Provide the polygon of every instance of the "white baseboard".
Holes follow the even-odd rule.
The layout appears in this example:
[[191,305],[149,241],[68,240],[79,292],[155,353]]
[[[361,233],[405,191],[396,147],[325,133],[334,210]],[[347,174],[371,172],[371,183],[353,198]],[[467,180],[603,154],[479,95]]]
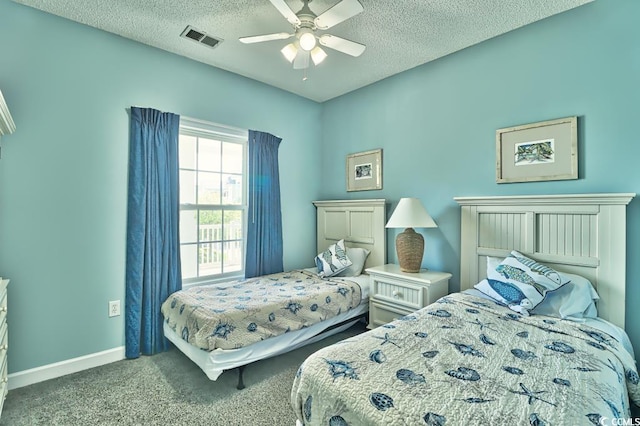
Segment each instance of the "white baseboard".
[[35,368],[14,373],[8,375],[8,389],[10,390],[81,371],[125,359],[125,347],[123,346],[108,350],[51,364]]

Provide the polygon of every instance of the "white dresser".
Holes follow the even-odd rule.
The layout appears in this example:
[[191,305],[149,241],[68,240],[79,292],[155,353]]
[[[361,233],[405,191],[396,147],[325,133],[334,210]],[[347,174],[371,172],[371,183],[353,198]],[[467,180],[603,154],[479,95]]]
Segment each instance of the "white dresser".
[[425,270],[415,273],[402,272],[399,266],[394,263],[366,269],[371,278],[369,322],[368,328],[375,328],[409,314],[434,302],[448,293],[450,273]]
[[1,415],[3,405],[8,391],[8,382],[7,378],[8,374],[7,358],[8,338],[7,309],[7,287],[10,280],[6,279],[0,278],[0,363],[1,367],[0,380],[0,413]]

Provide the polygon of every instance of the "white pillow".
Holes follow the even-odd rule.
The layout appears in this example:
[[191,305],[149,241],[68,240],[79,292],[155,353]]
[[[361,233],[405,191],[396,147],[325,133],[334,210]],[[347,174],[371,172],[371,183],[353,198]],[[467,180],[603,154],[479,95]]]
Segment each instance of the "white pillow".
[[318,271],[318,275],[322,277],[327,277],[334,276],[348,267],[352,265],[352,261],[348,257],[345,249],[344,240],[341,240],[336,243],[328,247],[324,252],[320,253],[315,257],[315,261]]
[[541,302],[548,291],[556,289],[570,280],[554,270],[527,257],[516,251],[512,251],[510,255],[496,265],[496,258],[487,257],[487,278],[474,286],[476,288],[496,300],[503,303],[516,312],[526,315]]
[[547,292],[542,302],[531,311],[532,314],[546,315],[563,319],[569,319],[573,320],[585,318],[597,318],[597,310],[595,302],[599,297],[591,282],[587,279],[578,275],[566,273],[561,274],[570,280],[570,282],[556,289]]
[[351,277],[361,275],[367,258],[371,251],[363,248],[353,248],[347,247],[346,250],[347,257],[352,261],[352,265],[348,267],[341,272],[335,275],[342,277]]

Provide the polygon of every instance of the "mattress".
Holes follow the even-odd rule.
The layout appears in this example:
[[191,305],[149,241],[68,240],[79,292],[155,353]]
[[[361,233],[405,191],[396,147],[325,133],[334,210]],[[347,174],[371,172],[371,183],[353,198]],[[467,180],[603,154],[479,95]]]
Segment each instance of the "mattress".
[[345,278],[324,278],[305,270],[294,270],[252,278],[193,287],[172,293],[162,305],[161,311],[168,326],[182,336],[188,343],[207,351],[218,349],[236,349],[296,330],[307,327],[353,309],[362,302],[361,288],[356,281]]
[[637,404],[640,400],[639,379],[634,360],[616,337],[584,324],[539,315],[524,317],[498,304],[468,294],[456,293],[440,299],[435,303],[391,323],[320,350],[306,359],[299,369],[292,388],[291,403],[300,423],[307,425],[334,424],[522,424],[549,425],[599,424],[603,419],[630,417],[629,396]]
[[[368,301],[370,277],[364,274],[356,277],[345,277],[336,279],[359,284],[361,291],[360,303],[355,307],[323,321],[297,330],[292,330],[286,333],[263,340],[241,348],[231,349],[215,349],[211,351],[206,351],[185,341],[165,320],[163,326],[164,334],[176,347],[200,367],[211,380],[216,380],[224,371],[287,352],[317,341],[346,329],[354,324],[360,317],[368,312],[369,305]],[[306,272],[314,272],[314,269],[307,269]],[[349,322],[349,318],[354,320]]]

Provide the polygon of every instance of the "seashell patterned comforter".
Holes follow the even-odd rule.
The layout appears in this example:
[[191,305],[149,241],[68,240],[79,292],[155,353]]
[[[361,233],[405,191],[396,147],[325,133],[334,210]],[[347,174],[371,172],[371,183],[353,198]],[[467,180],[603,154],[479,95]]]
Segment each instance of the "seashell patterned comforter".
[[303,269],[230,282],[193,287],[173,293],[160,307],[167,324],[188,343],[207,351],[222,349],[235,349],[314,324],[354,308],[360,304],[362,291],[357,283],[344,278],[322,278]]
[[291,403],[300,423],[307,425],[555,425],[588,425],[611,424],[612,418],[630,418],[629,396],[637,405],[640,400],[639,378],[633,357],[612,336],[582,324],[544,316],[523,317],[504,307],[484,299],[461,293],[456,293],[442,298],[435,303],[394,322],[322,349],[306,359],[299,369],[292,388]]

